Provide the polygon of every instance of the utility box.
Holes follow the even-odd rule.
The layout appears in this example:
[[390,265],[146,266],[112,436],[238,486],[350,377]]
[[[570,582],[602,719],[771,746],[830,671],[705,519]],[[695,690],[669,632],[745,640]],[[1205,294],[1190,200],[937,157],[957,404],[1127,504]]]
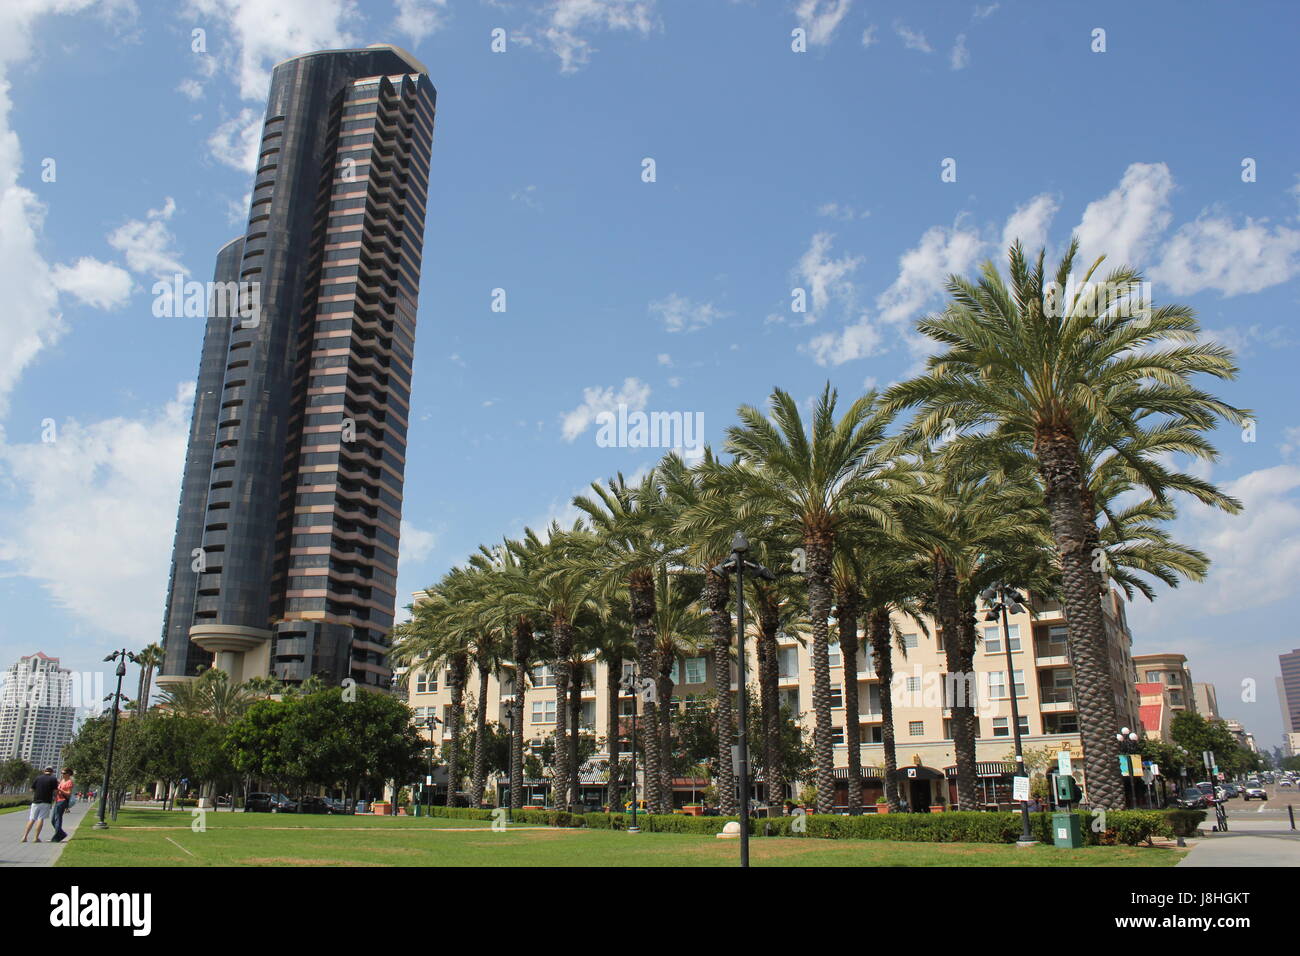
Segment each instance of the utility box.
[[1079,815],[1072,813],[1053,813],[1052,820],[1053,843],[1056,847],[1069,848],[1079,848],[1083,846],[1082,832]]

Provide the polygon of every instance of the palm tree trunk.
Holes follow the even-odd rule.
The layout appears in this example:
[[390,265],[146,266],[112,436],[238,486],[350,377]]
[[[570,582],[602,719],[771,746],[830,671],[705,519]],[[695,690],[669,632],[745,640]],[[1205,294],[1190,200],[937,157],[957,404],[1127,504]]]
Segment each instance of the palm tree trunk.
[[671,676],[671,658],[666,662],[661,659],[657,685],[657,694],[660,704],[658,709],[657,746],[660,756],[660,789],[663,812],[673,812],[673,799],[672,780],[673,775],[672,756],[672,719],[675,713],[672,701],[674,685]]
[[512,655],[515,665],[515,681],[514,688],[515,698],[514,717],[511,729],[513,741],[510,772],[510,804],[512,809],[521,809],[523,805],[523,763],[524,723],[523,706],[525,699],[526,676],[528,671],[528,647],[531,636],[531,626],[529,622],[521,620],[516,622],[514,630]]
[[1118,724],[1096,574],[1092,569],[1092,556],[1088,549],[1087,523],[1081,501],[1082,483],[1077,443],[1072,435],[1058,431],[1037,434],[1035,448],[1045,488],[1045,500],[1061,569],[1063,607],[1074,670],[1074,690],[1083,750],[1088,800],[1093,807],[1118,809],[1124,806],[1124,791],[1118,767],[1116,737]]
[[571,723],[568,741],[569,755],[568,763],[569,775],[569,801],[571,809],[580,810],[580,772],[579,745],[581,729],[582,689],[585,668],[582,663],[574,661],[570,691],[570,717]]
[[720,811],[727,815],[737,813],[736,781],[732,761],[732,745],[736,738],[730,687],[731,679],[731,618],[728,608],[729,590],[726,579],[711,570],[707,570],[703,597],[709,615],[714,671],[714,683],[717,693],[716,728],[718,755],[716,788]]
[[862,806],[861,793],[862,786],[858,682],[857,678],[859,597],[854,592],[844,595],[836,610],[839,626],[843,681],[842,693],[845,713],[845,739],[847,750],[848,784],[848,807],[851,812],[860,810]]
[[780,750],[781,726],[779,684],[779,608],[770,590],[760,588],[758,603],[759,635],[757,641],[758,674],[763,733],[763,768],[769,804],[780,804],[784,796],[785,782]]
[[[653,573],[648,569],[639,569],[629,576],[630,606],[633,623],[633,635],[637,658],[637,671],[643,679],[653,679],[656,672],[656,636],[654,622],[656,599]],[[662,813],[660,776],[661,756],[659,738],[652,730],[658,726],[658,707],[654,701],[639,702],[633,706],[642,706],[645,727],[652,731],[643,735],[645,788],[643,797],[650,813]]]
[[896,813],[900,808],[897,783],[894,778],[897,767],[896,747],[893,720],[892,687],[893,674],[890,618],[887,608],[872,609],[869,620],[870,631],[869,638],[872,648],[876,674],[879,680],[882,727],[883,756],[885,771],[884,790],[889,808]]
[[463,654],[456,654],[451,658],[450,667],[451,708],[447,724],[447,729],[451,739],[448,757],[448,789],[447,806],[456,806],[455,796],[464,770],[460,765],[460,740],[465,684],[468,666],[467,657]]
[[826,814],[834,811],[834,784],[828,641],[828,619],[831,606],[832,542],[826,535],[809,533],[804,540],[807,563],[807,589],[812,641],[811,652],[813,672],[813,686],[815,779],[817,792],[816,812]]
[[936,612],[935,619],[941,632],[945,650],[948,686],[953,691],[953,698],[945,702],[950,705],[955,757],[958,770],[958,803],[961,810],[973,810],[978,808],[973,712],[969,699],[970,683],[964,680],[973,665],[973,645],[971,650],[972,662],[963,661],[962,648],[963,636],[957,575],[953,566],[942,553],[935,553],[932,564],[932,570]]
[[976,643],[975,607],[973,601],[967,600],[959,603],[958,640],[955,654],[950,655],[949,672],[970,678],[963,681],[964,707],[953,706],[952,721],[959,804],[960,809],[979,809],[980,796],[978,788],[977,761],[976,757],[977,721],[975,706],[978,690],[974,675],[974,658]]
[[568,793],[570,780],[567,740],[568,726],[568,697],[571,679],[571,661],[573,645],[573,636],[570,622],[558,615],[553,618],[554,651],[555,657],[554,672],[555,678],[556,718],[554,736],[555,765],[552,780],[552,804],[558,809],[566,809],[572,796]]
[[486,777],[487,698],[490,667],[486,650],[481,650],[476,655],[476,666],[478,670],[478,698],[475,709],[475,740],[470,804],[477,809],[482,803]]
[[607,661],[607,673],[608,677],[606,685],[608,775],[606,804],[610,813],[618,812],[620,768],[619,752],[620,734],[620,696],[619,681],[622,674],[623,660],[621,656],[613,655]]

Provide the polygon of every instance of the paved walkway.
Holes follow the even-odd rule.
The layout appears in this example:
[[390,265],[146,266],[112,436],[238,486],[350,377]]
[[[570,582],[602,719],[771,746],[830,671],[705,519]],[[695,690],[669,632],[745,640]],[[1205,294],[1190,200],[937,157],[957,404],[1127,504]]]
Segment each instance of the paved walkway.
[[[0,866],[52,866],[61,854],[67,840],[60,843],[50,843],[50,837],[53,832],[51,823],[48,819],[41,831],[41,843],[33,843],[30,835],[27,843],[20,843],[28,818],[27,808],[5,814],[0,814]],[[92,806],[88,801],[79,801],[64,817],[63,826],[70,839],[75,836],[75,832]]]
[[1290,831],[1288,819],[1253,818],[1255,814],[1229,813],[1229,831],[1225,833],[1209,833],[1203,838],[1188,842],[1192,849],[1178,865],[1182,867],[1300,867],[1300,831]]

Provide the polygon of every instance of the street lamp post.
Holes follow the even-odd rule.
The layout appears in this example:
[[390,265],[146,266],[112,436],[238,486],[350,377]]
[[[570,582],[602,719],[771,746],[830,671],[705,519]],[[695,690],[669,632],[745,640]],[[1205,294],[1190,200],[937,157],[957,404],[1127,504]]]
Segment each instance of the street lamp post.
[[631,822],[627,832],[632,833],[640,832],[637,822],[638,801],[637,796],[637,726],[638,700],[643,693],[652,692],[654,684],[650,682],[649,689],[641,678],[638,665],[633,663],[630,669],[620,680],[620,687],[632,695],[631,754]]
[[734,573],[736,582],[737,610],[737,678],[739,691],[738,698],[738,762],[737,772],[740,795],[740,867],[749,867],[749,810],[750,806],[747,729],[747,700],[744,601],[744,574],[747,569],[763,580],[774,581],[775,575],[763,566],[746,560],[744,556],[750,545],[743,532],[737,531],[733,537],[731,557],[713,569],[715,573],[725,574]]
[[509,782],[508,787],[508,798],[506,802],[507,820],[513,822],[512,810],[515,799],[515,783],[513,771],[515,758],[515,739],[514,730],[517,710],[520,706],[515,699],[511,699],[505,706],[508,731],[508,771],[507,778]]
[[1120,753],[1129,756],[1126,778],[1127,783],[1126,790],[1126,796],[1132,805],[1129,809],[1137,809],[1137,802],[1135,786],[1132,781],[1133,777],[1133,765],[1134,747],[1139,738],[1136,732],[1126,726],[1114,735],[1119,743]]
[[[1000,619],[1007,672],[1006,677],[1010,703],[1017,776],[1023,776],[1028,783],[1029,776],[1025,768],[1014,675],[1013,661],[1009,638],[1008,612],[1023,613],[1026,600],[1018,591],[1004,584],[996,584],[979,595],[990,608],[985,619],[991,621]],[[1021,801],[1022,833],[1018,842],[1025,845],[1035,843],[1031,833],[1027,799]]]
[[116,674],[117,680],[115,693],[111,695],[112,707],[109,742],[102,788],[98,808],[98,817],[93,829],[107,829],[109,825],[105,820],[106,802],[108,798],[115,744],[120,702],[122,698],[122,681],[126,673],[126,660],[138,663],[137,656],[124,648],[105,657],[104,662],[117,661]]
[[436,788],[433,777],[436,748],[436,729],[440,720],[430,712],[425,719],[425,724],[429,732],[429,768],[427,781],[428,785],[428,793],[426,804],[431,815]]

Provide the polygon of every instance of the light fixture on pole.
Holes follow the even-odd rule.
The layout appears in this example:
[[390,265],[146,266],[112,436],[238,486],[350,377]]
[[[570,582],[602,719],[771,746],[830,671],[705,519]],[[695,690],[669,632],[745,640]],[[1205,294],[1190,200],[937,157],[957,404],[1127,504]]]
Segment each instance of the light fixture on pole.
[[105,820],[106,807],[111,781],[111,776],[120,703],[123,698],[121,688],[123,679],[126,673],[126,662],[140,663],[138,657],[124,648],[110,654],[104,658],[104,662],[117,661],[116,674],[117,680],[115,692],[105,699],[112,701],[112,710],[109,741],[103,783],[98,806],[98,817],[93,829],[107,829],[109,825]]
[[1134,768],[1133,764],[1134,748],[1139,738],[1138,734],[1126,726],[1114,735],[1119,744],[1120,753],[1128,757],[1125,776],[1126,780],[1126,796],[1131,805],[1130,809],[1137,809],[1135,786],[1132,781]]
[[639,833],[640,829],[637,823],[638,800],[637,793],[637,725],[638,699],[643,698],[656,703],[657,689],[653,680],[649,678],[642,678],[637,663],[631,663],[629,670],[620,678],[620,687],[623,691],[632,695],[631,754],[631,822],[627,832],[632,833]]
[[745,560],[744,554],[749,550],[749,543],[743,532],[737,531],[733,537],[731,557],[712,569],[714,573],[725,575],[734,573],[736,581],[737,620],[738,744],[737,776],[740,799],[740,866],[749,867],[749,782],[747,724],[747,701],[744,602],[744,574],[747,569],[762,580],[773,581],[776,577],[771,571],[759,564]]
[[[1006,681],[1010,702],[1016,766],[1015,776],[1024,778],[1027,788],[1029,780],[1024,761],[1012,655],[1009,632],[1008,613],[1025,613],[1027,601],[1017,590],[1000,582],[981,592],[980,596],[987,606],[986,621],[1001,621],[1002,640],[1006,663]],[[1027,798],[1021,801],[1022,832],[1017,845],[1030,845],[1036,843],[1031,833]]]

